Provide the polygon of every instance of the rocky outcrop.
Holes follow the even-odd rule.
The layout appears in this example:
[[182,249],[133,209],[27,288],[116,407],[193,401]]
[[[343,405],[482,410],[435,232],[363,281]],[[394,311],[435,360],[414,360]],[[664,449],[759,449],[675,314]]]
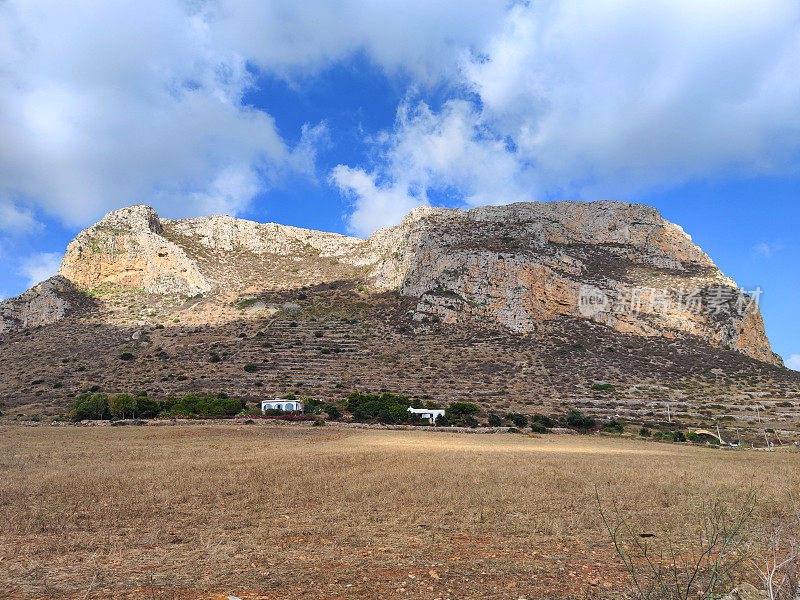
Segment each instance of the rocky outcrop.
[[[518,332],[529,332],[563,316],[589,319],[626,334],[663,337],[698,336],[717,346],[735,349],[760,360],[777,364],[781,361],[771,351],[757,304],[724,275],[680,227],[663,219],[653,207],[617,202],[552,202],[483,207],[468,210],[422,207],[412,210],[398,226],[377,231],[368,240],[274,224],[264,224],[223,216],[174,220],[160,219],[152,207],[136,206],[115,211],[78,235],[69,245],[59,274],[80,289],[136,289],[147,293],[188,296],[223,290],[229,292],[258,286],[257,268],[314,255],[324,263],[353,265],[349,276],[357,277],[375,291],[396,290],[417,300],[414,319],[455,323],[476,317],[490,319]],[[230,264],[247,256],[267,257],[251,263]]]
[[19,296],[0,302],[0,333],[25,328],[41,326],[51,324],[63,318],[73,305],[67,296],[72,288],[71,283],[62,277],[56,276],[45,281],[28,290]]
[[397,287],[405,295],[419,298],[415,319],[434,319],[453,324],[471,316],[488,317],[516,331],[525,332],[563,316],[588,318],[626,334],[674,337],[682,335],[696,335],[715,345],[735,349],[765,362],[782,363],[771,351],[757,303],[726,277],[680,227],[663,219],[655,208],[618,202],[553,202],[477,208],[469,211],[432,208],[414,209],[399,226],[378,231],[369,239],[375,255],[373,282],[379,288]]
[[188,257],[184,250],[161,235],[163,231],[158,215],[152,208],[144,206],[134,206],[109,213],[97,224],[81,232],[68,246],[59,273],[79,288],[88,290],[101,289],[128,288],[139,289],[147,293],[193,296],[210,290],[210,286],[194,261]]

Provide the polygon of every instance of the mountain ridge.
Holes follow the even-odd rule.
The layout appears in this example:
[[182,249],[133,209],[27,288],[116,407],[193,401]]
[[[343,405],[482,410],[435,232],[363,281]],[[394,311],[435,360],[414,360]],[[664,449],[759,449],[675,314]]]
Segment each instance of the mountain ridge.
[[[427,207],[414,208],[397,226],[380,229],[365,239],[271,223],[261,223],[225,216],[161,219],[153,208],[141,204],[110,212],[96,224],[80,232],[68,246],[58,274],[83,291],[124,288],[162,295],[229,295],[258,288],[259,274],[239,273],[239,285],[226,280],[228,270],[215,274],[213,262],[226,263],[224,253],[245,252],[257,256],[290,257],[311,254],[351,269],[351,275],[375,291],[398,290],[401,294],[419,299],[415,319],[436,317],[447,323],[457,323],[466,314],[493,319],[515,331],[525,332],[548,320],[565,316],[588,317],[624,333],[652,336],[696,335],[720,347],[728,346],[763,361],[781,365],[780,358],[772,353],[758,308],[677,225],[665,220],[656,209],[643,205],[609,201],[591,202],[564,201],[480,207],[469,210]],[[63,318],[67,311],[58,299],[58,285],[49,285],[42,293],[42,306],[60,306],[36,318],[29,303],[16,319],[23,327]],[[14,307],[20,305],[20,297],[0,303],[0,331],[13,329]],[[702,312],[695,314],[678,305],[678,291],[692,289]],[[701,305],[721,289],[729,298],[714,311]],[[285,281],[289,287],[322,281],[313,277],[307,281]],[[638,307],[625,306],[627,296],[637,296]],[[734,310],[736,302],[749,304],[745,312]],[[593,296],[601,305],[586,307]],[[277,286],[280,281],[260,282]]]

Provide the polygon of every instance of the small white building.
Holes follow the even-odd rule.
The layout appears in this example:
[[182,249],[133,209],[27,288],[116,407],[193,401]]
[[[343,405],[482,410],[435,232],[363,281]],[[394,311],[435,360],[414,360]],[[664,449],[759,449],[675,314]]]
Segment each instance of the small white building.
[[261,407],[262,413],[270,409],[289,411],[303,411],[303,405],[301,401],[276,398],[272,400],[262,400]]
[[435,423],[436,419],[440,416],[444,416],[446,410],[442,409],[417,409],[410,407],[407,409],[410,413],[418,415],[422,419],[429,419],[431,423]]

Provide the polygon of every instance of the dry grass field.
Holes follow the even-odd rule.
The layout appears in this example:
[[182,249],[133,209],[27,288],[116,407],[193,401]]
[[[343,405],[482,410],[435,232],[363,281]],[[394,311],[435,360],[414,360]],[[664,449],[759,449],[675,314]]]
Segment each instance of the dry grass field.
[[720,494],[733,499],[754,484],[776,498],[764,506],[785,506],[787,459],[798,472],[798,456],[783,452],[729,451],[597,436],[470,435],[414,431],[353,430],[330,427],[220,424],[152,427],[0,427],[0,598],[211,598],[223,592],[247,599],[300,598],[620,598],[628,584],[597,515],[594,486],[655,533],[688,526],[699,501]]

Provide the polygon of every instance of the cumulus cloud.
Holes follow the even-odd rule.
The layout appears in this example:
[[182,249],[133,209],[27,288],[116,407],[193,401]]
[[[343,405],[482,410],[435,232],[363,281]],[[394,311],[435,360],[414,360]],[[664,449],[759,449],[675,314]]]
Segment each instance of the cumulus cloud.
[[[301,155],[308,148],[290,149],[277,133],[273,119],[266,112],[241,104],[242,95],[253,82],[244,55],[212,43],[209,23],[200,11],[190,11],[188,3],[172,1],[52,3],[46,0],[12,0],[0,4],[0,193],[9,198],[34,204],[71,225],[83,224],[110,209],[129,204],[154,202],[168,213],[194,214],[213,206],[234,212],[242,209],[257,192],[268,188],[282,173],[309,162]],[[17,220],[31,214],[23,209],[12,215]],[[4,203],[6,213],[15,205]]]
[[789,358],[786,360],[785,364],[788,368],[796,371],[800,371],[800,354],[791,354]]
[[33,254],[25,258],[21,261],[19,270],[21,274],[28,278],[28,287],[31,287],[51,277],[58,271],[63,255],[59,253],[42,252]]
[[533,198],[531,175],[505,141],[483,126],[480,115],[469,101],[452,99],[438,112],[433,112],[425,102],[406,101],[400,106],[393,131],[382,135],[376,143],[379,147],[379,168],[371,172],[362,169],[339,166],[333,170],[331,178],[338,188],[354,199],[354,209],[347,224],[354,233],[366,235],[378,227],[397,223],[412,207],[430,203],[429,192],[442,197],[455,197],[459,203],[469,206],[508,203]]
[[423,82],[432,84],[457,75],[460,59],[485,44],[504,21],[509,3],[505,0],[439,0],[435,2],[428,0],[321,0],[253,2],[249,0],[221,0],[208,7],[206,13],[214,24],[210,34],[218,44],[235,49],[265,70],[291,78],[303,77],[359,52],[391,75],[403,73]]
[[[17,204],[0,194],[0,231],[10,234],[21,234],[30,232],[37,228],[38,224],[33,213],[30,209],[18,206]],[[0,256],[3,250],[0,247]]]
[[[456,110],[470,129],[459,132],[462,139],[491,157],[484,170],[489,180],[499,167],[495,185],[483,185],[472,173],[477,162],[471,151],[438,163],[423,142],[414,155],[430,160],[427,174],[420,178],[420,160],[396,160],[414,128],[428,132],[426,140],[435,140],[430,132],[451,123],[456,104],[450,101],[439,111],[401,125],[389,134],[399,152],[384,152],[385,162],[376,166],[369,176],[401,186],[408,181],[419,182],[418,198],[425,198],[425,185],[449,184],[453,203],[504,203],[523,197],[604,198],[625,199],[648,188],[679,184],[695,178],[744,177],[796,171],[800,149],[800,78],[796,77],[800,56],[800,5],[792,0],[744,1],[698,3],[688,0],[591,2],[587,0],[567,0],[556,2],[519,3],[510,7],[503,25],[493,32],[489,42],[464,54],[453,89],[474,108]],[[368,193],[355,202],[356,217],[372,202]]]

